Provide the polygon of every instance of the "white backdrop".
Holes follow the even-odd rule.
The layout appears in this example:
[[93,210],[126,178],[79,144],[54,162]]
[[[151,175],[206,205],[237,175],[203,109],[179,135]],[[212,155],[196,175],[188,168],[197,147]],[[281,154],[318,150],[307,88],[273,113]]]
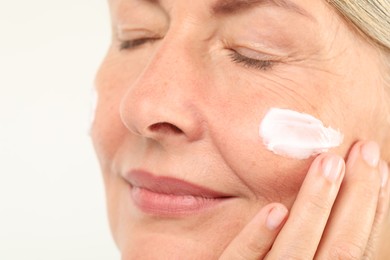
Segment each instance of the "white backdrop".
[[103,260],[119,259],[119,254],[110,236],[106,214],[103,184],[88,134],[88,128],[90,112],[90,96],[94,75],[98,65],[103,57],[109,42],[109,21],[106,0],[0,0],[0,259],[5,260],[21,259],[36,260]]

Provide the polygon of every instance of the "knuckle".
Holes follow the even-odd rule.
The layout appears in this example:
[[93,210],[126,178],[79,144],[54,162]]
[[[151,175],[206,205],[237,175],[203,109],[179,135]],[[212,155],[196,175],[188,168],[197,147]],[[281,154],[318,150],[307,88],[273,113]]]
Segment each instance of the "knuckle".
[[378,182],[378,185],[364,185],[362,184],[357,192],[357,194],[363,198],[368,201],[373,200],[373,199],[376,200],[379,198],[380,190],[380,186]]
[[257,241],[251,240],[243,249],[241,253],[241,254],[245,254],[247,256],[257,255],[262,252],[264,251],[263,245]]
[[367,174],[362,174],[358,180],[357,180],[359,183],[361,188],[366,190],[371,195],[378,194],[376,193],[380,190],[381,184],[381,176],[378,170],[376,169],[372,169],[368,171]]
[[342,243],[338,243],[331,247],[329,253],[329,259],[336,260],[356,260],[361,259],[362,255],[363,255],[364,249],[360,245],[350,242],[344,242]]
[[277,250],[279,251],[273,254],[275,255],[271,255],[271,257],[265,259],[280,260],[297,260],[312,259],[312,255],[310,251],[306,248],[295,246],[290,245],[290,246],[285,247],[281,250]]
[[257,243],[253,240],[252,240],[247,243],[234,246],[233,248],[229,248],[229,250],[224,252],[224,253],[223,257],[220,257],[219,260],[226,259],[254,259],[258,258],[258,256],[263,254],[265,250],[263,246],[259,244],[258,240]]
[[371,244],[372,245],[368,245],[364,253],[364,255],[362,259],[375,259],[376,254],[375,253],[375,247]]
[[312,196],[311,197],[306,206],[309,210],[316,211],[320,211],[324,213],[329,212],[331,209],[333,203],[321,196],[317,194]]
[[234,259],[251,259],[255,257],[255,256],[259,254],[250,247],[249,246],[245,247],[238,248],[235,254],[236,256],[235,255]]

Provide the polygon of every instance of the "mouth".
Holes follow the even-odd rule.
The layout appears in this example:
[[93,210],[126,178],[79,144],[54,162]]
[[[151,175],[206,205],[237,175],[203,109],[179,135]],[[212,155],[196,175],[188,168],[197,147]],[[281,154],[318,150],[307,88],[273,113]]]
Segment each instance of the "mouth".
[[135,170],[127,173],[125,178],[130,185],[130,196],[135,206],[146,214],[169,217],[190,215],[202,212],[208,209],[215,207],[222,202],[223,202],[234,197],[232,196],[182,180],[176,178],[161,176],[157,176],[145,171]]

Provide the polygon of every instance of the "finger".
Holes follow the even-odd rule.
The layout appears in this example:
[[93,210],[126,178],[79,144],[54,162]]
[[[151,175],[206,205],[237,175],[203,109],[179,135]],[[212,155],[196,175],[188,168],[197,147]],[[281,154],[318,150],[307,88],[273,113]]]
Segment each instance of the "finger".
[[304,181],[294,204],[291,210],[290,215],[275,241],[273,246],[268,256],[272,259],[312,259],[316,251],[338,192],[344,175],[345,169],[344,161],[341,157],[330,154],[322,154],[314,160]]
[[371,234],[377,207],[381,183],[381,178],[377,167],[380,155],[379,146],[373,142],[358,142],[352,149],[348,158],[345,177],[329,221],[325,230],[324,235],[318,250],[317,255],[318,259],[361,259],[366,248],[368,240]]
[[[389,172],[387,163],[381,160],[379,167],[380,172],[381,176],[381,189],[380,193],[377,207],[372,231],[365,251],[364,258],[367,259],[376,259],[376,252],[380,252],[387,251],[388,244],[388,240],[385,240],[385,243],[379,239],[384,236],[383,232],[388,232],[389,229],[386,229],[386,222],[388,216],[390,203],[390,185],[388,179]],[[380,257],[377,259],[385,259],[384,257]],[[379,243],[382,242],[382,244]]]
[[281,204],[274,203],[266,206],[251,220],[225,250],[219,260],[252,260],[262,259],[267,254],[273,243],[288,213],[287,208]]

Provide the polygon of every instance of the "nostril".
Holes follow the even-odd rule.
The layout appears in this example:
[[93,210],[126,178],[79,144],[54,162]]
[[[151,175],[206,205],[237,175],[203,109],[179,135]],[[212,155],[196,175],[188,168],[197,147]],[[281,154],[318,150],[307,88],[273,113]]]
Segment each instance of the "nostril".
[[150,126],[149,125],[149,130],[153,132],[159,132],[165,134],[173,133],[174,134],[182,134],[183,132],[181,129],[174,125],[170,123],[164,122],[160,122],[162,123],[156,123]]

